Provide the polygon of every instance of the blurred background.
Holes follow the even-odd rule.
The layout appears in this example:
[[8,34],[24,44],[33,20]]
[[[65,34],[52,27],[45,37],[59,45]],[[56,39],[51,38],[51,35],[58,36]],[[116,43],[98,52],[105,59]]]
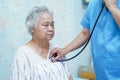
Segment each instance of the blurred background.
[[[0,80],[9,80],[10,72],[10,70],[13,58],[16,51],[20,46],[25,44],[25,43],[31,39],[31,37],[27,32],[25,25],[25,20],[28,13],[33,7],[38,6],[46,6],[54,13],[55,29],[56,33],[55,36],[52,41],[56,46],[63,47],[70,43],[80,32],[82,28],[82,27],[80,24],[80,22],[82,18],[87,6],[83,4],[82,0],[0,0]],[[90,46],[90,44],[89,44],[83,53],[74,59],[68,62],[69,64],[70,71],[73,77],[80,77],[80,74],[78,74],[80,71],[80,66],[91,66],[92,64]],[[74,51],[67,55],[67,59],[68,58],[78,53],[80,49],[79,49],[75,51]],[[84,69],[86,69],[85,67]]]

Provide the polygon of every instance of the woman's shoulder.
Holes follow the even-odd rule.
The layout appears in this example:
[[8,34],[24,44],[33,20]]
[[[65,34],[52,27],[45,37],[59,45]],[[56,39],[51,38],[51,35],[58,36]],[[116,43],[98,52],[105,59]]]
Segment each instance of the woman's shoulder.
[[26,45],[22,45],[24,46],[20,46],[17,51],[17,53],[21,52],[25,52],[27,49]]
[[25,56],[25,53],[27,53],[27,48],[24,44],[23,46],[20,46],[16,52],[15,56],[16,58]]

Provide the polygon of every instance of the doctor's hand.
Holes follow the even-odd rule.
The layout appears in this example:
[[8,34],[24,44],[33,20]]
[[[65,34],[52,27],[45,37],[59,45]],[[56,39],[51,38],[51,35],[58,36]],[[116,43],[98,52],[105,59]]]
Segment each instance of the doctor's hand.
[[113,8],[117,8],[117,0],[104,0],[105,3],[107,8],[110,10]]
[[50,52],[50,57],[53,57],[53,62],[54,62],[59,59],[65,56],[66,52],[67,51],[63,48],[59,48],[57,47]]

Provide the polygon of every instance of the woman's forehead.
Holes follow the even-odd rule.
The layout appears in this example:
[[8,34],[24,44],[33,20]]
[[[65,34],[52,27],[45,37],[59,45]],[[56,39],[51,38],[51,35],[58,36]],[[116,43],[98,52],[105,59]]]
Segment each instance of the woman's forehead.
[[46,12],[44,12],[41,16],[40,18],[47,19],[52,19],[52,15],[50,13]]
[[46,21],[54,22],[53,19],[53,17],[48,13],[44,13],[41,17],[40,15],[40,19],[39,17],[40,21],[48,22]]

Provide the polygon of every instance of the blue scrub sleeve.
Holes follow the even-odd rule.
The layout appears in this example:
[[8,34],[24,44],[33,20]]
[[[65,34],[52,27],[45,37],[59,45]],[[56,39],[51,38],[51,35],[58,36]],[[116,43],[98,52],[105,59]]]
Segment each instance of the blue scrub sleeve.
[[89,31],[90,29],[90,13],[92,9],[92,1],[94,0],[91,0],[88,6],[84,15],[82,19],[81,24],[83,27],[88,29]]

